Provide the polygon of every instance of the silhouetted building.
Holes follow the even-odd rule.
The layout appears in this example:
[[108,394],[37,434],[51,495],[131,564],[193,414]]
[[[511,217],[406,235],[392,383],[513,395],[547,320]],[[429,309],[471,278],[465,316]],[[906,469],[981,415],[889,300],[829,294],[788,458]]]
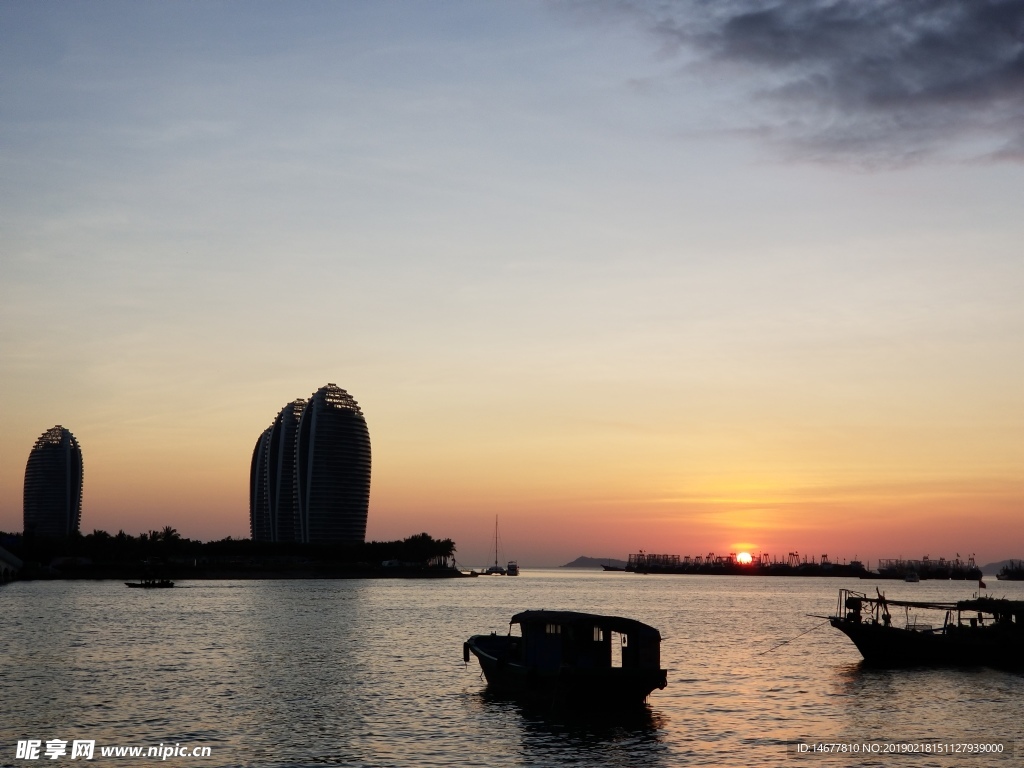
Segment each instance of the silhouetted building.
[[295,482],[295,457],[296,435],[299,421],[307,401],[298,398],[280,411],[273,424],[264,431],[254,449],[251,470],[250,513],[252,538],[256,541],[298,541],[300,528]]
[[26,466],[23,502],[24,534],[43,538],[63,538],[80,531],[83,467],[80,445],[70,431],[57,425],[42,434],[32,448]]
[[314,393],[304,411],[299,425],[296,449],[296,467],[301,540],[305,542],[333,542],[360,543],[364,542],[368,512],[371,462],[370,443],[366,422],[357,402],[344,390],[332,383]]
[[344,390],[332,383],[313,393],[310,401],[296,400],[285,407],[256,443],[253,454],[250,479],[250,514],[253,539],[259,541],[287,541],[361,543],[365,538],[369,502],[371,459],[369,435],[365,420],[357,402]]
[[252,456],[250,475],[250,529],[252,541],[272,541],[270,519],[267,458],[269,441],[273,426],[271,425],[261,435],[257,441]]

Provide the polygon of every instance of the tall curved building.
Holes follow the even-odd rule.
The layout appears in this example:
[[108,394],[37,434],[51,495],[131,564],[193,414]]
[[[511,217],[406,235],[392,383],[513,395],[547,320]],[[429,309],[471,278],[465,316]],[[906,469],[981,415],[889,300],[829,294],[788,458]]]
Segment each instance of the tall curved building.
[[32,448],[26,466],[23,501],[24,533],[43,538],[64,538],[80,531],[83,465],[80,447],[72,433],[58,424],[41,434]]
[[264,431],[255,446],[251,468],[250,511],[253,541],[299,541],[299,524],[295,482],[295,457],[296,435],[300,418],[306,405],[306,400],[298,399],[287,405],[280,411],[273,424]]
[[264,430],[256,442],[251,462],[250,477],[250,525],[251,537],[253,541],[271,541],[269,498],[267,486],[267,459],[269,438],[272,430],[272,426]]
[[349,393],[334,384],[328,384],[313,394],[310,400],[297,399],[285,406],[255,443],[250,470],[250,529],[254,541],[362,543],[365,539],[369,500],[371,456],[368,429],[359,405]]
[[333,383],[329,383],[314,393],[304,408],[298,427],[295,455],[296,482],[299,524],[299,539],[304,542],[362,543],[365,539],[370,489],[371,455],[367,425],[357,402],[350,394]]

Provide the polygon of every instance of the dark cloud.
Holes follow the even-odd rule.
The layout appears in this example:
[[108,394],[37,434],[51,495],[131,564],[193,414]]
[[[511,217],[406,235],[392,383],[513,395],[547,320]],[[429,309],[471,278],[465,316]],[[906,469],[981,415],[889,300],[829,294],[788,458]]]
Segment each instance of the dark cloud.
[[1024,0],[813,0],[769,3],[752,0],[722,0],[663,3],[642,0],[616,5],[641,21],[671,51],[696,56],[688,71],[738,77],[761,106],[759,124],[745,126],[793,153],[816,159],[891,164],[932,156],[1024,161]]

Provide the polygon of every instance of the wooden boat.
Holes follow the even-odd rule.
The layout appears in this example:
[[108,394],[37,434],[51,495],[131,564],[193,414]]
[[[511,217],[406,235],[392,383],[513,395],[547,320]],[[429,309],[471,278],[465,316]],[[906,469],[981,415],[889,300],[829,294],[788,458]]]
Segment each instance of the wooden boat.
[[879,667],[930,666],[984,666],[1013,669],[1024,668],[1024,601],[982,597],[954,602],[930,602],[889,600],[876,589],[877,597],[869,597],[863,593],[840,589],[836,615],[827,617],[831,624],[849,637],[861,653],[866,664]]
[[130,588],[142,588],[146,589],[159,588],[171,588],[175,586],[174,582],[166,579],[145,579],[139,582],[127,582],[124,584]]
[[[660,634],[655,628],[632,619],[570,611],[533,610],[519,613],[511,617],[508,635],[474,635],[464,645],[464,660],[468,663],[471,653],[478,659],[489,688],[496,693],[542,699],[557,704],[591,705],[605,708],[626,707],[642,704],[654,689],[664,689],[667,683],[667,672],[660,667]],[[512,627],[519,625],[521,635],[512,635]]]

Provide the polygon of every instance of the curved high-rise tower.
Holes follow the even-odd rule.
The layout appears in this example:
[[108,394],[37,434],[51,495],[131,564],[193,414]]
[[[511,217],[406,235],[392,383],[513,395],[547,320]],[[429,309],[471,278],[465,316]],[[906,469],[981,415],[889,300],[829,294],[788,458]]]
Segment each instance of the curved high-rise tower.
[[253,541],[272,541],[269,504],[267,460],[269,439],[273,427],[267,427],[257,440],[251,461],[250,480],[250,525],[251,537]]
[[67,537],[79,531],[81,516],[83,466],[80,446],[71,432],[57,424],[42,434],[32,448],[26,466],[23,502],[24,530],[27,535],[50,538]]
[[295,453],[297,428],[306,403],[302,398],[287,405],[280,411],[272,425],[266,429],[257,442],[254,451],[251,469],[250,508],[252,537],[254,541],[300,541],[300,531],[295,482]]
[[297,434],[295,460],[299,529],[299,539],[304,542],[329,542],[362,543],[365,539],[370,489],[371,456],[369,434],[363,414],[354,398],[335,384],[328,384],[313,394],[302,412]]

